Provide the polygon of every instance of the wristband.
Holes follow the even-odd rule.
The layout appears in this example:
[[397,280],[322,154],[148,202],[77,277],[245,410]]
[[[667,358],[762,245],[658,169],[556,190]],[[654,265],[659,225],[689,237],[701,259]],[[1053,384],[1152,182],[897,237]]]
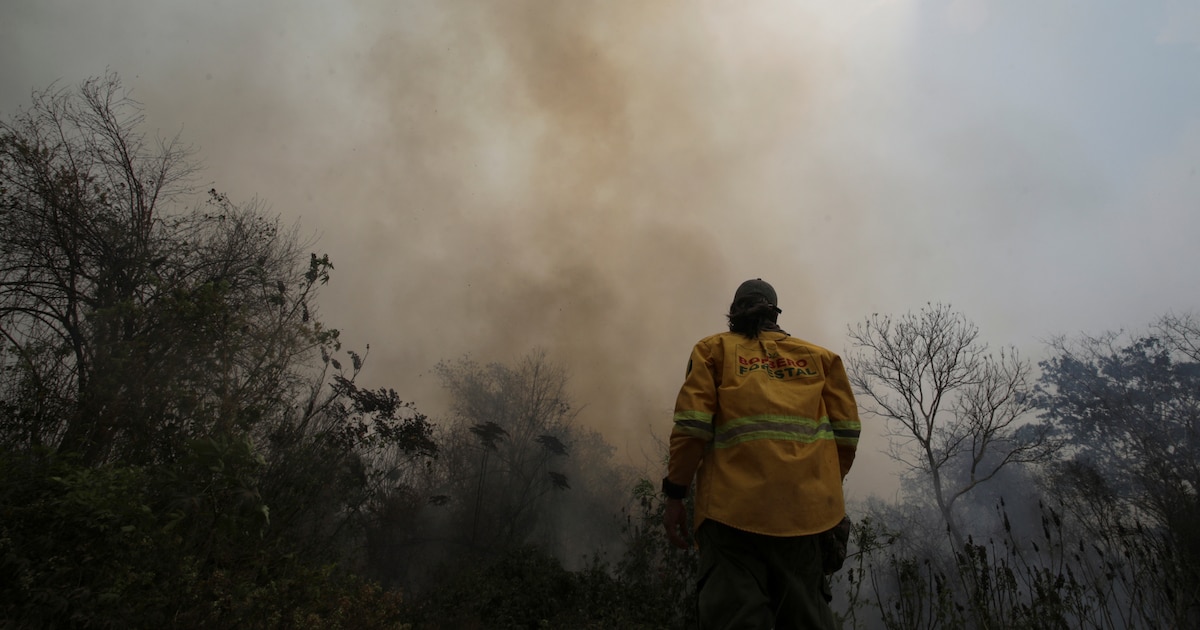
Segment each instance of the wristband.
[[687,496],[688,490],[688,486],[681,485],[673,483],[665,476],[662,481],[662,491],[669,499],[683,499]]

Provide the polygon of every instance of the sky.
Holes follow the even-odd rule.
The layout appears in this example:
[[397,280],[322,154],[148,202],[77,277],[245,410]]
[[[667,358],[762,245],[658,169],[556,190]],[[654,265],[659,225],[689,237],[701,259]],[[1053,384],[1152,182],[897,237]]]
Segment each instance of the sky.
[[[1167,312],[1200,311],[1195,273],[1200,256],[1200,3],[1178,0],[883,0],[722,2],[715,0],[212,0],[0,0],[0,115],[12,115],[37,90],[115,71],[146,110],[146,132],[190,142],[204,167],[195,187],[223,191],[236,201],[260,200],[330,257],[337,270],[321,298],[321,316],[351,348],[371,347],[363,383],[393,388],[437,419],[446,405],[431,368],[442,360],[512,361],[538,347],[570,371],[581,421],[600,432],[635,466],[656,458],[692,343],[724,328],[724,314],[738,282],[761,276],[780,293],[781,325],[792,334],[845,354],[848,327],[874,313],[903,314],[931,302],[949,303],[975,323],[991,347],[1014,346],[1036,363],[1049,337],[1143,327]],[[898,477],[884,455],[879,420],[866,416],[860,456],[846,484],[850,499],[894,493]]]

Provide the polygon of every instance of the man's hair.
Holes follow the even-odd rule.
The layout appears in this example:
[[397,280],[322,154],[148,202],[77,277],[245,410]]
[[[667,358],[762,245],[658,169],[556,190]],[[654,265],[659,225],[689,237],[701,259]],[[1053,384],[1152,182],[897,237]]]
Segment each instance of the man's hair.
[[757,295],[752,295],[735,299],[731,305],[727,317],[730,331],[744,336],[750,339],[756,339],[762,331],[768,328],[773,328],[780,310],[764,297]]

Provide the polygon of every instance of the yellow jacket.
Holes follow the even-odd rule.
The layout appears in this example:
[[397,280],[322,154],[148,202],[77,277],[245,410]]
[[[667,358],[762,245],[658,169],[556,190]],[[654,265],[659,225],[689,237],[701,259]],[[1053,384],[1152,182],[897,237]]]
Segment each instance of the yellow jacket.
[[861,427],[850,383],[840,358],[828,350],[777,331],[765,331],[753,340],[732,332],[709,336],[695,344],[688,366],[688,373],[676,400],[667,479],[674,484],[687,487],[696,475],[695,528],[709,518],[742,530],[774,536],[792,536],[819,533],[836,525],[845,515],[842,481],[853,463]]

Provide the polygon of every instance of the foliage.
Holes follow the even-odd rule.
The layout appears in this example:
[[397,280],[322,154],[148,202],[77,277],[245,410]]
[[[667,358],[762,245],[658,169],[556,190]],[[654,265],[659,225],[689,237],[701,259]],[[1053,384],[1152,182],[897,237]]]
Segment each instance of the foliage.
[[566,390],[568,379],[565,370],[548,361],[543,352],[534,352],[519,360],[515,366],[493,363],[483,366],[468,358],[438,364],[436,370],[451,398],[456,421],[443,441],[445,473],[442,494],[456,500],[450,508],[461,528],[457,534],[462,543],[479,552],[490,550],[501,551],[528,543],[549,542],[548,514],[559,493],[570,491],[570,481],[563,468],[571,456],[571,424],[576,414]]
[[1145,334],[1109,334],[1051,341],[1052,356],[1041,364],[1044,372],[1038,398],[1047,426],[1061,433],[1070,445],[1069,457],[1048,470],[1048,489],[1060,500],[1075,522],[1089,537],[1102,539],[1116,531],[1135,532],[1157,569],[1141,577],[1156,585],[1155,608],[1166,624],[1180,627],[1200,623],[1200,536],[1195,525],[1200,515],[1200,357],[1200,328],[1192,316],[1164,316]]
[[[415,493],[413,475],[428,468],[439,453],[431,421],[410,402],[402,401],[393,389],[363,389],[354,382],[366,359],[351,351],[352,368],[349,372],[337,368],[329,388],[317,399],[321,390],[314,385],[312,396],[300,418],[285,417],[267,427],[268,448],[262,482],[264,495],[269,498],[276,530],[298,553],[331,562],[336,560],[350,562],[361,567],[368,562],[366,544],[395,497]],[[322,352],[327,369],[338,363],[331,352]]]
[[630,472],[612,462],[614,449],[597,433],[575,423],[576,412],[567,395],[567,373],[549,361],[543,352],[533,351],[512,364],[494,363],[483,366],[467,358],[441,362],[436,369],[452,399],[453,418],[433,435],[439,452],[422,467],[410,467],[394,480],[400,485],[386,492],[372,508],[375,523],[367,532],[369,574],[423,596],[439,589],[451,566],[482,567],[512,550],[534,546],[565,561],[572,571],[589,565],[588,557],[620,552],[620,530],[613,514],[629,499],[623,491],[630,486]]
[[572,616],[577,590],[571,574],[565,570],[557,560],[536,547],[518,547],[499,554],[490,562],[476,568],[460,567],[424,605],[415,618],[421,627],[444,628],[482,627],[499,629],[541,627],[562,627],[560,618]]
[[858,590],[841,616],[844,627],[860,628],[872,617],[864,609],[861,591],[866,585],[880,624],[889,629],[975,628],[1104,629],[1175,627],[1168,595],[1155,580],[1161,568],[1157,563],[1156,538],[1142,529],[1118,528],[1097,539],[1079,538],[1063,508],[1040,503],[1017,519],[1010,515],[1011,506],[1001,503],[995,505],[996,533],[980,540],[970,539],[953,560],[933,551],[896,544],[913,533],[888,529],[871,516],[857,523],[853,539],[858,547],[850,582]]
[[[692,627],[696,622],[696,583],[698,578],[699,554],[695,548],[683,550],[675,548],[667,539],[663,525],[666,501],[652,482],[644,478],[638,480],[633,492],[634,499],[632,507],[626,510],[626,520],[623,530],[626,542],[625,551],[616,568],[617,579],[635,594],[634,601],[625,605],[630,609],[640,613],[640,618],[655,627]],[[690,495],[685,501],[688,519],[693,518],[693,503]]]
[[138,130],[143,114],[114,74],[84,82],[78,90],[52,89],[34,94],[32,106],[0,125],[0,249],[6,253],[0,268],[0,336],[4,341],[0,440],[14,448],[46,447],[73,453],[92,465],[107,462],[152,463],[178,457],[188,440],[211,433],[245,432],[265,416],[282,412],[301,377],[298,368],[327,332],[313,318],[315,289],[328,280],[329,259],[314,255],[306,269],[301,263],[298,239],[253,204],[240,207],[212,189],[204,206],[186,211],[176,205],[192,193],[188,183],[195,171],[188,148],[177,139],[151,140]]
[[176,140],[151,140],[139,131],[142,111],[113,74],[84,82],[78,90],[52,89],[34,94],[32,106],[0,125],[0,387],[0,456],[4,469],[0,547],[5,577],[0,596],[4,619],[20,627],[199,626],[298,627],[395,625],[396,596],[346,573],[363,564],[364,542],[389,494],[405,490],[404,475],[437,455],[428,418],[388,388],[366,389],[355,383],[366,357],[341,350],[338,331],[319,322],[314,299],[334,267],[327,256],[310,253],[256,203],[239,206],[213,189],[199,208],[180,207],[191,194],[189,150]]
[[14,627],[157,628],[162,627],[256,627],[260,628],[337,627],[352,628],[395,627],[400,609],[398,595],[328,567],[313,567],[278,549],[263,534],[265,519],[251,486],[256,458],[241,440],[196,444],[184,462],[148,467],[114,465],[84,466],[72,458],[33,457],[5,452],[0,458],[0,616]]
[[522,546],[498,554],[482,564],[452,563],[443,568],[443,575],[434,580],[441,586],[412,602],[407,614],[416,628],[550,628],[639,629],[688,628],[696,626],[694,591],[698,555],[693,551],[679,551],[668,544],[662,525],[663,502],[648,480],[642,479],[635,484],[633,508],[626,513],[626,549],[614,565],[599,556],[592,556],[586,566],[571,572],[542,547]]

